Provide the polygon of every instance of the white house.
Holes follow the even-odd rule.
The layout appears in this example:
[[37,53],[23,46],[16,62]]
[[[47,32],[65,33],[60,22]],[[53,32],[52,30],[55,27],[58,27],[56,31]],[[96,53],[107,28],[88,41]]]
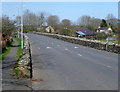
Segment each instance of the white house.
[[97,27],[99,28],[95,31],[97,32],[101,32],[99,33],[103,32],[107,34],[110,33],[112,33],[112,28],[110,27]]
[[54,31],[53,27],[49,26],[45,29],[46,31],[46,32],[50,33],[54,33]]

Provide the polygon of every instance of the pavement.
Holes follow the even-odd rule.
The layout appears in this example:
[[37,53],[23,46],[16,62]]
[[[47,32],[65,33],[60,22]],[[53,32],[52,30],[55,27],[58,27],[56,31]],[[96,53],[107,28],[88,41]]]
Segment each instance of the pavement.
[[32,87],[33,90],[117,90],[118,88],[118,56],[117,54],[104,51],[97,50],[92,48],[86,47],[71,43],[56,39],[50,38],[45,36],[34,34],[27,34],[31,43],[32,53],[33,72],[33,76]]
[[17,78],[14,73],[13,68],[14,68],[14,64],[16,61],[16,56],[18,45],[18,43],[15,39],[14,41],[14,45],[12,47],[10,52],[5,58],[2,62],[2,89],[3,91],[1,92],[3,92],[7,90],[9,92],[11,90],[31,90],[30,86],[29,88],[30,84],[30,80],[28,79],[17,79]]

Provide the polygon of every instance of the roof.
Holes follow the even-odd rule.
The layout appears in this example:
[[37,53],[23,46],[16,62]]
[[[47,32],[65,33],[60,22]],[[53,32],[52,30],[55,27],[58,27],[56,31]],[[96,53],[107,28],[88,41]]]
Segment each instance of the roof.
[[75,32],[81,35],[97,35],[88,29],[86,28],[80,28],[79,27],[78,32]]
[[105,40],[118,40],[115,38],[109,37]]
[[99,30],[108,30],[108,27],[101,27],[99,28],[97,29]]
[[77,32],[75,33],[82,35],[86,35],[82,32]]

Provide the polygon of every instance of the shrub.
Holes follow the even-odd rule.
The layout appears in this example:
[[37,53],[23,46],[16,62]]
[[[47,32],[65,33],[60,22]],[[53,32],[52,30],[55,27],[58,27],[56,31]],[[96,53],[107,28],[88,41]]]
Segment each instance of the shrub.
[[30,32],[30,30],[24,30],[25,34],[26,33]]

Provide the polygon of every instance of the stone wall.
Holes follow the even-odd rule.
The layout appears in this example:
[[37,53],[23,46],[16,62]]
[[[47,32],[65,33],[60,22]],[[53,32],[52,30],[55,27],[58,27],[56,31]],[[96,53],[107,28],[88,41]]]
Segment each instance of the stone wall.
[[30,44],[28,40],[28,37],[26,36],[24,36],[24,44],[23,53],[21,57],[17,60],[15,67],[15,69],[14,69],[17,76],[21,78],[32,78],[32,64],[31,55],[30,48]]
[[43,35],[54,38],[65,41],[70,42],[72,43],[81,45],[93,48],[101,50],[105,50],[106,51],[115,53],[120,54],[120,45],[116,44],[116,45],[112,43],[108,43],[102,42],[95,40],[90,40],[79,38],[67,36],[55,34],[46,33],[34,32],[33,33],[41,35]]

